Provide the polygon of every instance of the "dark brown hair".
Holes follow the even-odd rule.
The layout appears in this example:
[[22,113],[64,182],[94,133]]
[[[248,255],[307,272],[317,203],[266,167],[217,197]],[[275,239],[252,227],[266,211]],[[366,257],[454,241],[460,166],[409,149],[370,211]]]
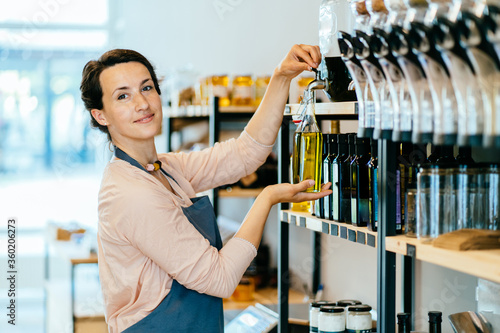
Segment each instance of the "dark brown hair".
[[102,88],[100,84],[100,75],[104,70],[117,64],[131,62],[138,62],[142,64],[148,69],[154,84],[155,88],[159,95],[161,94],[157,78],[153,67],[149,61],[142,55],[136,51],[125,49],[114,49],[105,53],[97,60],[90,60],[85,66],[82,73],[82,79],[80,87],[81,93],[81,97],[84,103],[85,107],[89,112],[91,120],[91,126],[107,134],[108,140],[111,141],[111,137],[107,127],[99,124],[94,118],[91,113],[92,108],[93,109],[103,110],[103,105],[102,96],[103,98]]

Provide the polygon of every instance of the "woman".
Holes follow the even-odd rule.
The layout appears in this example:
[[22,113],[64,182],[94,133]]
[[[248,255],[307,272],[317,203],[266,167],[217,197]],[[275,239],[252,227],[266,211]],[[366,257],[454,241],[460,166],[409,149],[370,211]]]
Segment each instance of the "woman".
[[295,45],[274,72],[263,101],[238,139],[233,139],[200,152],[157,154],[154,139],[161,129],[162,115],[160,91],[155,73],[149,61],[137,52],[129,50],[113,50],[106,53],[97,61],[91,61],[84,67],[81,86],[82,98],[91,116],[91,123],[106,134],[115,147],[115,155],[105,169],[99,195],[99,225],[98,229],[99,269],[105,304],[106,318],[110,332],[223,332],[222,298],[230,296],[257,252],[266,219],[273,205],[282,202],[298,202],[318,199],[331,193],[326,185],[321,193],[304,193],[314,182],[308,180],[296,185],[282,184],[266,187],[257,198],[237,233],[222,247],[213,209],[207,197],[196,198],[196,193],[225,184],[233,183],[256,170],[263,163],[270,152],[280,126],[291,79],[303,71],[317,66],[321,58],[318,46]]

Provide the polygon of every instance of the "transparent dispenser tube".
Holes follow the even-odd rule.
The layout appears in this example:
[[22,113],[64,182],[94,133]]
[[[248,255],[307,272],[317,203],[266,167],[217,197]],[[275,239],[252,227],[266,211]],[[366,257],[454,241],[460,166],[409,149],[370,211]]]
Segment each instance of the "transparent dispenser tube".
[[[490,146],[500,141],[500,120],[497,113],[500,108],[500,75],[500,61],[494,45],[488,40],[492,32],[484,22],[484,17],[477,17],[478,12],[471,8],[462,10],[460,22],[464,28],[462,32],[462,38],[468,46],[468,50],[478,79],[479,87],[484,93],[485,98],[482,144],[485,146]],[[480,141],[479,137],[474,141]],[[479,142],[473,142],[474,145]]]
[[[416,54],[411,47],[408,32],[402,27],[395,24],[392,28],[389,39],[389,45],[393,53],[397,54],[397,60],[405,76],[409,95],[411,100],[411,124],[412,128],[411,135],[411,140],[415,143],[428,143],[432,141],[433,119],[433,101],[425,73]],[[410,112],[405,107],[404,109],[400,102],[401,113]]]
[[367,127],[366,114],[366,109],[372,109],[374,103],[370,87],[368,84],[367,77],[361,64],[354,54],[354,48],[352,44],[352,38],[350,34],[340,31],[338,35],[338,42],[343,61],[344,61],[352,78],[358,102],[358,137],[370,137],[373,133],[373,127]]

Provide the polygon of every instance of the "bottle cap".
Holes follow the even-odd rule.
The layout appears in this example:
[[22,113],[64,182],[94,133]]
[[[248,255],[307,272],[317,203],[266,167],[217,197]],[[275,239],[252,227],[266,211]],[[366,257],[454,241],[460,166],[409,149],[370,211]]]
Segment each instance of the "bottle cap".
[[411,314],[409,313],[398,313],[397,316],[397,322],[398,324],[407,323],[411,317]]
[[345,309],[344,307],[336,306],[321,306],[320,311],[320,312],[335,313],[340,313],[345,311]]
[[430,311],[429,313],[428,311],[429,323],[441,323],[442,321],[442,312],[436,311]]

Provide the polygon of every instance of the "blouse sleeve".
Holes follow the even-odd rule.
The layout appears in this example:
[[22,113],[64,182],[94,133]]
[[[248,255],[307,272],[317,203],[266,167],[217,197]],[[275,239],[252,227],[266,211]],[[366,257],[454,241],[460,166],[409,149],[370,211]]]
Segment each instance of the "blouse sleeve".
[[199,152],[168,154],[167,161],[170,165],[183,174],[183,175],[191,184],[195,192],[200,192],[223,185],[234,183],[243,177],[250,174],[263,164],[274,146],[264,145],[258,142],[249,135],[245,130],[238,138],[215,144],[213,147],[205,149]]
[[233,238],[219,251],[208,242],[195,228],[184,215],[180,206],[171,199],[166,199],[164,193],[155,189],[142,187],[121,195],[119,202],[115,202],[115,207],[121,207],[115,213],[115,221],[124,221],[118,228],[133,246],[138,249],[177,281],[189,289],[214,296],[221,297],[229,297],[233,292],[251,261],[256,255],[255,246],[241,239]]

